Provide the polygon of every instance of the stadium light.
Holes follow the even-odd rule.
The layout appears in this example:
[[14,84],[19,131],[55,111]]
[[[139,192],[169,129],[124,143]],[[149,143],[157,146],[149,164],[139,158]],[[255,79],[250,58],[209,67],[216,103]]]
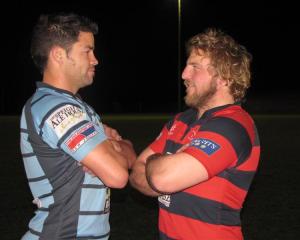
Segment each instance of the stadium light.
[[177,74],[178,80],[178,111],[181,111],[181,101],[182,103],[181,94],[181,88],[182,84],[181,75],[181,0],[178,0],[177,9],[178,7],[178,76]]

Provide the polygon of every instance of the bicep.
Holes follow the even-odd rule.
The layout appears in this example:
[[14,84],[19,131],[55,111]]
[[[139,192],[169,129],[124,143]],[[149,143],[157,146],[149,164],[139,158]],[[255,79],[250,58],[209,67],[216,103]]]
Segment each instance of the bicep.
[[128,178],[128,174],[127,169],[124,168],[120,162],[126,160],[121,154],[115,151],[112,145],[109,140],[105,140],[99,144],[91,151],[85,156],[81,162],[84,165],[94,172],[104,183],[106,185],[110,187],[114,187],[118,188],[126,185]]
[[152,184],[155,188],[161,192],[170,193],[177,192],[192,186],[208,179],[208,174],[206,169],[202,163],[192,156],[188,154],[184,153],[176,153],[178,154],[168,155],[161,158],[152,166],[149,167],[153,169],[146,169],[150,171],[150,180]]

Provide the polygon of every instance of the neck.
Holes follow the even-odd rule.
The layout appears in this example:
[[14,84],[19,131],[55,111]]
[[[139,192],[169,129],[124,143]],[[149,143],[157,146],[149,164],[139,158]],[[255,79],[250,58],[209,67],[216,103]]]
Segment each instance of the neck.
[[80,90],[70,84],[67,83],[69,82],[65,80],[64,76],[60,76],[54,72],[49,71],[45,70],[43,77],[43,82],[48,84],[56,88],[62,89],[73,93],[74,95]]
[[230,104],[232,104],[235,102],[233,96],[229,94],[225,94],[227,95],[218,96],[216,95],[204,104],[201,106],[197,108],[198,112],[198,118],[200,118],[204,113],[205,112],[211,109],[222,106]]

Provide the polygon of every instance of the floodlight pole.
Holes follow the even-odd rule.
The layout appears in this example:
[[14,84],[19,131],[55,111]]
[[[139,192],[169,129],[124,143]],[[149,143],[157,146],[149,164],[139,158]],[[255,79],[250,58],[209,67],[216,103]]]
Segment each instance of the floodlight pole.
[[177,73],[178,81],[178,110],[180,113],[181,109],[181,100],[182,102],[181,95],[181,88],[182,84],[181,75],[181,0],[178,0],[178,75]]

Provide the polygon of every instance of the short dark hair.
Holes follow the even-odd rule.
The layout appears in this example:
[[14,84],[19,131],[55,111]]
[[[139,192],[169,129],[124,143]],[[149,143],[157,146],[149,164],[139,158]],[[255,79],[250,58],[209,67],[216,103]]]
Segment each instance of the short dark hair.
[[34,62],[41,72],[43,72],[48,60],[48,56],[50,51],[52,47],[56,45],[62,47],[68,51],[77,40],[80,32],[92,32],[95,36],[98,32],[98,25],[86,17],[82,16],[72,13],[60,13],[58,14],[41,15],[38,21],[33,30],[31,45],[31,55]]

